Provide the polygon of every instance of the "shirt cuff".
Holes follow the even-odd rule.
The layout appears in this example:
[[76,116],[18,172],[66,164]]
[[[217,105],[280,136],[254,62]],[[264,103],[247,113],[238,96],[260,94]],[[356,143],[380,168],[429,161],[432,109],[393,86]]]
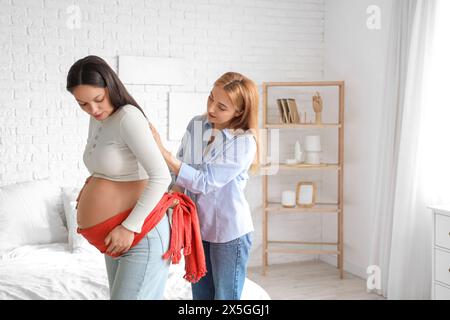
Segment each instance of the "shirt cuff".
[[183,162],[182,161],[181,165],[175,184],[185,188],[188,189],[194,180],[195,175],[197,170]]

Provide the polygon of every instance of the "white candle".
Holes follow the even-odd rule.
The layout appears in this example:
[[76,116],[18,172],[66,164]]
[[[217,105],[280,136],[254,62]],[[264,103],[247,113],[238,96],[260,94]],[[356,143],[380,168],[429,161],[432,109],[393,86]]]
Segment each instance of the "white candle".
[[281,199],[282,206],[287,207],[295,207],[296,203],[296,196],[294,191],[283,191],[282,194],[282,201]]

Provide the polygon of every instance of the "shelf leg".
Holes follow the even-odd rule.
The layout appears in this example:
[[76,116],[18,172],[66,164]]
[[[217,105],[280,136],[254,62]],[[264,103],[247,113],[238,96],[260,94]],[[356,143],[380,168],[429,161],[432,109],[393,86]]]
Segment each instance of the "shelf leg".
[[263,233],[262,254],[262,260],[263,264],[262,273],[264,276],[267,273],[268,261],[268,211],[264,210],[267,206],[267,179],[268,179],[267,175],[263,175],[263,229]]

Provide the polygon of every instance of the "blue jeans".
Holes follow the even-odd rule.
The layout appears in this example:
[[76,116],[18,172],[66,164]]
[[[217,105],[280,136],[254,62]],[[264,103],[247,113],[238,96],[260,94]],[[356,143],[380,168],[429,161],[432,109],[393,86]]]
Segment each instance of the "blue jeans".
[[240,299],[246,275],[247,264],[250,250],[252,243],[252,231],[234,240],[224,243],[214,243],[203,241],[203,245],[206,259],[207,274],[198,282],[192,284],[192,294],[194,300],[238,300]]
[[146,236],[141,239],[140,242],[119,257],[114,258],[105,254],[105,259],[110,291],[110,299],[113,300],[162,299],[164,294],[165,287],[168,276],[170,261],[162,259],[162,255],[168,250],[170,242],[170,227],[167,213],[156,227],[149,231]]

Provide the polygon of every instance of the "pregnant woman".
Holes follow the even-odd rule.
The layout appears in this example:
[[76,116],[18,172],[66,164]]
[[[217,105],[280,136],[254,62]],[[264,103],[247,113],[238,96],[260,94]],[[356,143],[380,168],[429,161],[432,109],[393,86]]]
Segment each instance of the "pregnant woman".
[[162,255],[169,249],[170,231],[169,219],[166,214],[157,225],[140,240],[135,246],[131,247],[136,234],[140,233],[145,219],[158,203],[167,190],[171,180],[170,173],[148,126],[148,121],[143,111],[128,92],[115,73],[102,58],[94,56],[88,56],[79,60],[71,67],[67,77],[67,90],[74,96],[81,109],[90,116],[87,144],[84,151],[83,160],[91,175],[79,195],[77,210],[77,221],[81,232],[90,230],[130,208],[133,208],[126,219],[109,232],[104,241],[107,248],[105,256],[111,299],[162,299],[169,268],[170,260],[163,260]]
[[206,260],[207,274],[199,282],[192,284],[193,298],[202,300],[219,299],[236,300],[240,299],[246,275],[247,262],[252,241],[253,224],[250,209],[244,193],[249,169],[257,170],[258,166],[257,122],[258,118],[258,94],[256,86],[253,81],[236,72],[228,72],[221,76],[215,83],[207,102],[207,113],[193,118],[188,125],[176,158],[162,145],[160,137],[154,126],[150,125],[156,141],[170,169],[176,177],[174,191],[187,190],[187,194],[193,199],[197,206],[201,233]]

